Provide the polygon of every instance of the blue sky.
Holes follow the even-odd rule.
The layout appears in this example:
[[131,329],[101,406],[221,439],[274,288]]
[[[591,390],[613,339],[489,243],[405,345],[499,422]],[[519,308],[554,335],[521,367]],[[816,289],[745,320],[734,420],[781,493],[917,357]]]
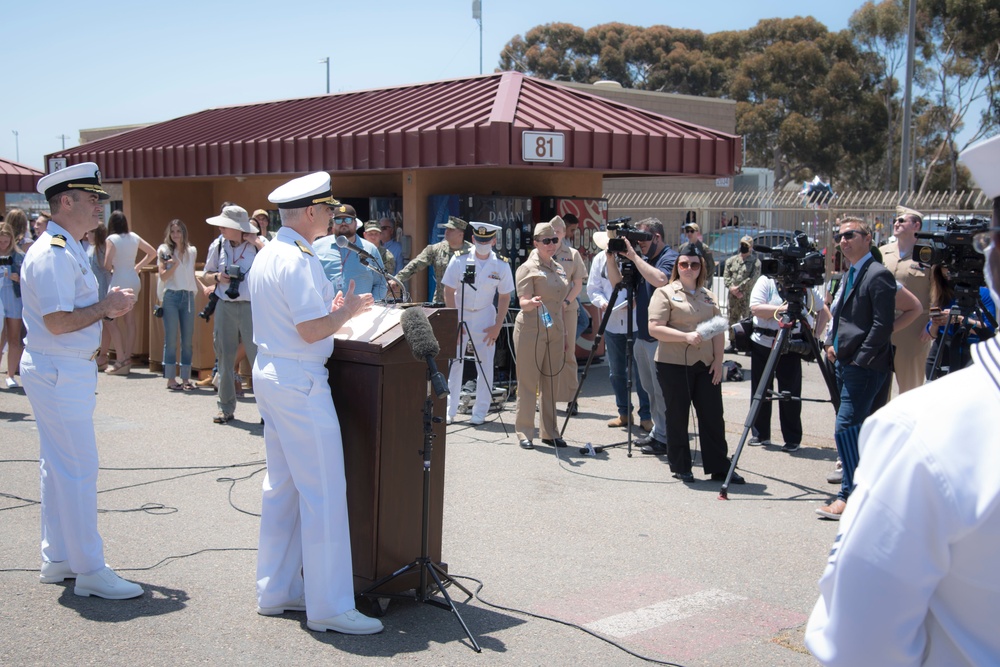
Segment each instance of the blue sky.
[[[115,0],[93,3],[52,0],[48,2],[11,2],[2,11],[5,39],[0,42],[3,100],[0,105],[0,156],[42,169],[44,155],[62,148],[61,135],[68,135],[66,147],[77,146],[79,129],[163,121],[211,107],[322,94],[326,91],[326,68],[318,60],[331,57],[331,91],[348,91],[476,75],[479,71],[479,29],[471,14],[472,0],[387,1],[313,1],[219,3],[212,0],[153,3]],[[505,0],[483,0],[483,72],[495,69],[501,49],[511,38],[545,22],[567,22],[586,28],[613,21],[644,26],[661,24],[710,32],[748,28],[764,18],[812,15],[832,30],[842,30],[863,0],[811,3],[782,0],[708,0],[696,3],[671,0]]]

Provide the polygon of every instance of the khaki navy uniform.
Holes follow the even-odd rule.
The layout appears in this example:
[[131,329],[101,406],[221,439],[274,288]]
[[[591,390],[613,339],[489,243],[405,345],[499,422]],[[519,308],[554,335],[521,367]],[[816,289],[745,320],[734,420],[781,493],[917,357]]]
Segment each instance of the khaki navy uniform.
[[[924,384],[926,361],[933,341],[923,341],[919,338],[927,323],[927,317],[920,317],[903,329],[892,334],[892,342],[895,348],[894,359],[894,369],[899,395]],[[898,244],[894,242],[880,248],[884,264],[894,276],[895,280],[900,283],[915,295],[920,302],[925,314],[929,311],[930,295],[930,269],[921,267],[911,254],[904,258],[900,256]]]
[[[578,387],[578,381],[576,351],[576,328],[580,303],[575,298],[564,304],[563,316],[564,322],[564,329],[572,339],[565,352],[565,363],[557,381],[556,400],[560,402],[570,402],[574,397]],[[585,282],[588,274],[586,264],[578,251],[561,242],[559,250],[553,258],[563,266],[570,289],[577,279],[581,279]]]
[[525,262],[521,264],[516,273],[517,296],[528,298],[540,296],[552,319],[552,325],[549,329],[543,325],[541,308],[520,312],[515,320],[514,336],[518,389],[515,428],[518,440],[533,440],[536,394],[540,403],[541,439],[554,439],[560,436],[556,416],[556,381],[565,361],[564,344],[565,318],[563,314],[565,300],[570,288],[565,271],[560,263],[554,259],[551,264],[542,263],[536,250],[532,250]]
[[432,301],[444,303],[444,285],[442,281],[449,263],[455,254],[465,255],[472,251],[472,244],[467,241],[463,241],[462,249],[457,251],[452,250],[446,239],[426,247],[395,276],[398,281],[404,282],[410,279],[414,273],[433,264],[436,286]]

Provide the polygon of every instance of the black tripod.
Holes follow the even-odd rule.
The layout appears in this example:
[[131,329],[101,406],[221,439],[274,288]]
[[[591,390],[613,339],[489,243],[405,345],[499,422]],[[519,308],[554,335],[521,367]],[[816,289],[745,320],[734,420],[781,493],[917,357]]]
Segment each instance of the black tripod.
[[[732,457],[730,467],[720,491],[719,499],[728,500],[728,488],[748,436],[755,422],[763,400],[792,400],[825,402],[825,399],[803,399],[772,392],[767,389],[773,379],[778,360],[782,354],[791,353],[789,349],[791,331],[798,323],[805,343],[814,355],[827,385],[835,412],[839,409],[839,394],[835,377],[817,340],[803,312],[803,288],[782,290],[782,296],[786,297],[787,307],[779,322],[779,328],[765,366],[761,380],[753,397],[745,422],[740,441]],[[770,394],[765,399],[765,393]]]
[[[395,599],[412,599],[409,595],[393,593],[377,593],[378,588],[414,570],[419,568],[419,584],[415,591],[413,598],[417,601],[451,611],[460,623],[476,652],[482,651],[446,590],[446,585],[454,585],[467,595],[466,602],[473,597],[472,593],[457,581],[429,557],[429,536],[430,484],[432,449],[432,443],[435,436],[432,429],[433,423],[441,423],[441,418],[433,416],[433,402],[429,368],[428,371],[427,393],[424,406],[423,416],[424,447],[421,452],[423,460],[422,519],[421,554],[411,563],[380,579],[360,593],[371,598],[385,597]],[[445,601],[441,601],[431,596],[433,591],[429,589],[428,575],[432,580]]]
[[[633,360],[633,351],[631,343],[634,337],[633,318],[635,279],[633,262],[622,262],[622,280],[615,285],[598,329],[594,337],[594,341],[575,394],[569,405],[575,406],[598,348],[605,334],[605,330],[620,292],[624,288],[626,292],[626,344],[625,348],[627,405],[629,422],[632,414]],[[594,454],[603,452],[606,448],[626,445],[628,458],[632,456],[632,438],[631,423],[628,422],[626,441],[598,447],[580,449],[581,454]],[[559,436],[564,434],[573,410],[569,408]],[[611,257],[608,261],[617,261]]]
[[[981,339],[991,338],[997,327],[997,321],[986,308],[980,296],[978,287],[970,287],[963,285],[956,285],[956,303],[950,310],[949,316],[937,343],[937,348],[927,381],[932,381],[943,375],[966,366],[969,360],[969,337],[975,328]],[[943,365],[943,352],[948,349],[947,366]]]

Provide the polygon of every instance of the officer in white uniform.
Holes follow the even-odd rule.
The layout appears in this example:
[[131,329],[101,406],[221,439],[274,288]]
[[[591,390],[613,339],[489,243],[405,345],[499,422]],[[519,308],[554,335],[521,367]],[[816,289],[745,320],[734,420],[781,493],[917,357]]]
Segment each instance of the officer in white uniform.
[[318,631],[332,630],[348,634],[372,634],[382,631],[382,622],[364,616],[355,609],[345,473],[341,432],[329,385],[326,363],[333,350],[333,334],[355,315],[371,308],[372,295],[354,295],[352,281],[345,294],[334,291],[309,241],[325,233],[338,202],[332,195],[329,174],[320,171],[293,180],[271,192],[269,201],[278,205],[283,224],[272,241],[260,252],[246,281],[250,290],[257,355],[252,371],[258,407],[265,422],[264,437],[268,469],[263,484],[257,575],[258,614],[278,615],[288,611],[306,611],[308,629]]
[[[455,255],[449,263],[442,279],[445,290],[445,302],[448,307],[457,308],[461,322],[456,355],[450,369],[447,423],[451,424],[457,414],[464,367],[464,357],[470,333],[482,367],[477,367],[477,380],[476,399],[469,424],[483,425],[492,400],[492,388],[496,343],[508,310],[514,286],[512,271],[506,260],[496,255],[493,249],[500,226],[487,223],[474,222],[469,224],[473,230],[474,252],[463,255]],[[498,300],[498,307],[494,307],[494,298]]]
[[41,581],[48,584],[76,578],[74,593],[81,596],[94,595],[109,599],[126,599],[142,595],[143,588],[120,578],[105,564],[102,540],[97,527],[97,481],[99,464],[93,420],[97,375],[96,354],[100,345],[102,320],[126,314],[137,301],[131,289],[111,288],[103,301],[98,298],[98,284],[79,240],[99,223],[107,193],[103,190],[97,165],[89,162],[64,168],[40,179],[37,190],[47,198],[53,216],[46,229],[27,251],[21,272],[21,287],[27,340],[20,367],[23,386],[34,411],[40,438],[41,506]]
[[[1000,339],[995,337],[972,347],[973,365],[900,395],[864,422],[860,437],[861,459],[854,478],[856,486],[839,525],[839,531],[819,585],[821,594],[810,617],[805,637],[806,644],[822,665],[929,665],[955,667],[998,664],[1000,657],[1000,586],[996,577],[1000,556],[1000,434],[995,408],[1000,404]],[[992,229],[975,235],[972,246],[985,254],[985,279],[995,301],[1000,297],[1000,136],[968,148],[960,158],[993,203]]]

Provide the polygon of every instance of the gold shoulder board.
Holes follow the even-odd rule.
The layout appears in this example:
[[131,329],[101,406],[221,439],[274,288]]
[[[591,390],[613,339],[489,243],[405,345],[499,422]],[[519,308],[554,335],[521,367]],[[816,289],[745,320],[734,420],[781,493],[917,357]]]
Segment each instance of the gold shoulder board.
[[295,243],[298,248],[305,254],[313,256],[312,252],[305,244],[300,241],[296,240]]
[[52,246],[64,248],[66,247],[66,237],[60,234],[51,236],[50,245]]

